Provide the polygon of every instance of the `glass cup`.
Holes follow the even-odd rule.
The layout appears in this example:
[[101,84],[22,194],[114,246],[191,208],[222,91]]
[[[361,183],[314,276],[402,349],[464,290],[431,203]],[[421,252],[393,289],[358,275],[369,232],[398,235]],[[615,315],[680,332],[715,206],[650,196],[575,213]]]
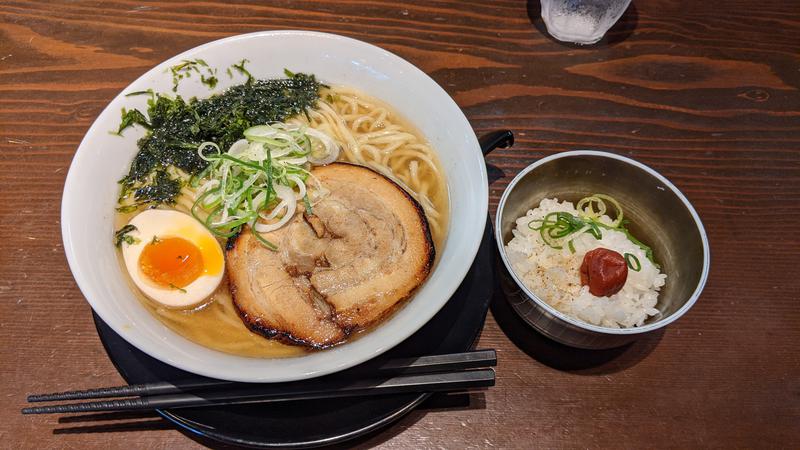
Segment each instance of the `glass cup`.
[[548,33],[558,40],[586,45],[597,43],[622,15],[632,0],[541,0],[541,15],[547,28]]

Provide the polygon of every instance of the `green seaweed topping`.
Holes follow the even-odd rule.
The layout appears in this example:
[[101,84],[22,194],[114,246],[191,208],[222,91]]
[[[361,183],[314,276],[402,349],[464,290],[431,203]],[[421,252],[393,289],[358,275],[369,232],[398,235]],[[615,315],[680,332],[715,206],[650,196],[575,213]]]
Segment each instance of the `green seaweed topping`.
[[[136,109],[124,111],[118,133],[133,125],[141,125],[148,131],[138,142],[139,150],[132,162],[128,174],[121,180],[120,211],[131,211],[143,206],[174,202],[184,182],[181,175],[196,176],[209,165],[198,153],[198,147],[205,142],[211,142],[226,150],[235,142],[243,137],[243,131],[257,124],[280,122],[313,108],[318,100],[321,85],[313,75],[299,73],[283,79],[253,80],[251,75],[246,83],[234,86],[220,94],[201,100],[193,98],[187,102],[181,96],[171,97],[160,93],[148,100],[147,115]],[[242,61],[236,68],[249,76]],[[211,146],[202,150],[205,155]],[[181,174],[171,168],[181,169]]]
[[127,245],[132,245],[140,242],[139,239],[129,235],[130,232],[138,230],[135,226],[130,224],[127,224],[120,229],[115,232],[114,237],[114,243],[116,247],[121,247],[123,242],[129,244]]

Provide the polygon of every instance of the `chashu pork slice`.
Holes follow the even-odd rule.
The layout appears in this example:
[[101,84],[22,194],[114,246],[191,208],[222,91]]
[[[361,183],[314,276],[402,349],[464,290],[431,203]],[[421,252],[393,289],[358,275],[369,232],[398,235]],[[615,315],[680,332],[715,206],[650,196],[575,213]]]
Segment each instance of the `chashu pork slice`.
[[311,284],[335,310],[335,320],[344,328],[363,328],[384,317],[401,301],[409,297],[428,276],[434,260],[434,250],[427,221],[420,205],[398,185],[379,173],[364,167],[341,162],[317,168],[312,172],[331,194],[314,207],[314,213],[323,223],[328,234],[333,236],[323,255],[329,266],[317,268],[310,276]]
[[427,278],[434,260],[434,251],[427,222],[419,204],[394,182],[368,168],[345,163],[336,163],[314,169],[313,173],[330,193],[313,206],[313,217],[298,213],[286,227],[263,236],[280,247],[277,253],[266,249],[246,232],[230,243],[227,255],[229,275],[235,303],[245,323],[252,329],[266,336],[280,338],[285,342],[324,347],[341,342],[353,331],[367,327],[388,315]]
[[[323,347],[344,339],[346,335],[338,325],[331,320],[331,310],[325,302],[315,298],[306,280],[293,276],[286,271],[279,253],[266,249],[252,234],[249,229],[244,229],[235,240],[229,242],[227,253],[227,270],[233,300],[242,320],[249,329],[266,337],[279,340],[287,344],[304,345],[311,347]],[[274,242],[280,242],[284,240],[288,230],[284,228],[269,234],[269,238]]]

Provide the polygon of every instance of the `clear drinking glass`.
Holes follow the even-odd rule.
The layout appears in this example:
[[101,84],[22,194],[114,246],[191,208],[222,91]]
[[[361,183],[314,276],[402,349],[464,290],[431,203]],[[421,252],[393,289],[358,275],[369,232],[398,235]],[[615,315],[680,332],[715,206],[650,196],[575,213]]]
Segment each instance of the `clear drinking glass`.
[[614,24],[620,18],[632,0],[541,0],[541,15],[550,34],[555,38],[561,41],[571,42],[581,44],[593,44],[600,40],[603,36]]

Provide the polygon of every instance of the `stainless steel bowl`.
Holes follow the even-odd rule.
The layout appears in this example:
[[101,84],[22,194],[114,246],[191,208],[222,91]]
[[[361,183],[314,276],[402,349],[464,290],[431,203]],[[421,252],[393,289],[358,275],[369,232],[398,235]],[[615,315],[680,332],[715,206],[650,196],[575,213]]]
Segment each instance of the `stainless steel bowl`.
[[[597,349],[617,347],[673,322],[688,311],[698,298],[706,282],[710,260],[708,240],[703,225],[693,207],[681,192],[665,178],[652,169],[631,159],[610,153],[594,151],[570,151],[544,158],[529,166],[517,175],[505,190],[498,207],[495,228],[495,234],[504,268],[502,278],[503,288],[513,308],[529,325],[550,338],[567,345],[580,348]],[[660,291],[657,307],[660,313],[652,317],[641,327],[618,329],[592,325],[561,313],[538,297],[526,287],[513,271],[506,256],[505,245],[511,240],[515,221],[546,198],[575,201],[591,193],[606,193],[616,198],[623,206],[626,218],[630,218],[631,222],[628,227],[635,236],[652,247],[657,260],[667,275],[666,285]]]

